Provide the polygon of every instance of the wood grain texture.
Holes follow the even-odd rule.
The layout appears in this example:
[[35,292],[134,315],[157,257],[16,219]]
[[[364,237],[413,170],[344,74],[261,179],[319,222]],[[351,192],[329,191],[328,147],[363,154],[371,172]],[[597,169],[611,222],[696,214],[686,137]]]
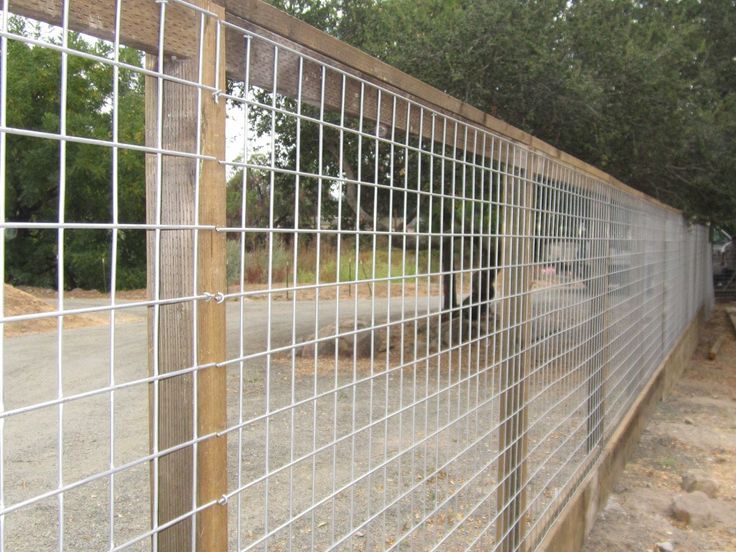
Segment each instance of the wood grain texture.
[[[195,224],[195,195],[196,173],[200,171],[199,224],[225,224],[225,171],[218,161],[201,161],[172,156],[162,158],[161,191],[161,222],[167,224]],[[179,151],[196,152],[197,123],[201,123],[201,153],[225,159],[225,101],[216,102],[211,94],[202,94],[202,118],[197,117],[197,92],[195,87],[163,81],[162,147]],[[194,414],[193,377],[185,374],[159,383],[158,450],[192,439]],[[160,306],[158,370],[163,373],[192,366],[194,358],[194,310],[191,302]],[[193,448],[188,447],[160,459],[158,478],[158,525],[191,511],[193,504]],[[194,236],[191,230],[161,232],[160,245],[160,298],[191,296],[194,290]],[[197,435],[207,435],[225,428],[226,422],[225,367],[210,367],[200,371],[197,377]],[[197,504],[205,504],[218,499],[226,492],[227,463],[225,436],[211,438],[200,443],[197,450]],[[225,358],[225,305],[211,301],[199,304],[197,323],[198,335],[196,356],[198,364],[212,364]],[[198,293],[225,291],[225,235],[210,231],[200,231],[198,235]],[[219,551],[227,550],[227,507],[216,503],[197,515],[197,549]],[[162,551],[192,550],[192,518],[187,519],[158,534],[158,548]],[[203,82],[209,85],[215,85],[216,19],[207,18],[203,39]],[[148,145],[156,146],[158,79],[146,78],[146,133]],[[156,222],[157,196],[157,160],[154,154],[146,158],[147,182],[147,221]],[[192,81],[198,80],[199,63],[196,58],[182,60],[166,59],[163,72]],[[149,232],[148,249],[149,296],[154,288],[154,234]],[[153,70],[157,65],[157,58],[148,55],[147,66]],[[218,77],[218,85],[224,90],[225,75],[223,70]],[[207,9],[218,10],[215,4],[202,4]],[[149,328],[153,339],[152,312]],[[224,55],[224,44],[219,54]]]
[[523,153],[516,163],[526,167],[525,171],[507,177],[503,189],[504,201],[503,214],[502,251],[503,281],[503,298],[501,306],[501,324],[505,331],[500,343],[508,343],[509,350],[501,351],[501,359],[505,359],[500,368],[499,449],[498,475],[496,537],[498,549],[505,552],[525,550],[527,475],[526,460],[528,448],[527,374],[530,373],[531,353],[528,345],[531,341],[531,302],[529,296],[532,278],[533,240],[525,238],[534,234],[534,208],[536,193],[536,181],[526,176],[535,172],[536,160],[535,155]]
[[[160,191],[158,185],[156,155],[148,154],[146,158],[146,222],[153,225],[157,220],[158,193],[160,193],[160,223],[165,224],[194,224],[196,160],[163,156],[161,163]],[[146,78],[146,145],[157,147],[157,93],[163,94],[162,147],[193,152],[196,148],[196,91],[189,87],[164,81],[161,92],[156,78]],[[155,275],[154,264],[156,259],[155,232],[147,232],[147,255],[148,297],[153,298],[157,276],[161,299],[192,296],[194,288],[193,236],[191,230],[169,230],[160,232],[159,273]],[[149,308],[149,370],[153,375],[156,359],[159,375],[193,366],[194,357],[193,333],[194,325],[194,310],[192,302],[179,302],[160,306],[158,326],[158,359],[153,358],[154,328],[154,308]],[[187,374],[160,381],[158,385],[158,451],[193,439],[194,405],[192,375]],[[191,510],[193,503],[193,452],[190,446],[160,458],[158,465],[158,525],[163,524]],[[157,534],[158,548],[161,552],[191,550],[191,519],[188,518]],[[170,74],[189,79],[197,79],[197,60],[172,60],[164,62],[164,70]],[[157,66],[156,58],[148,55],[146,63],[151,69]],[[151,436],[155,433],[152,402],[151,415]]]
[[734,332],[736,332],[736,309],[733,309],[727,308],[726,311]]
[[[161,5],[151,0],[122,0],[120,24],[121,44],[153,54],[158,54],[158,40]],[[69,4],[69,29],[113,42],[115,31],[115,16],[116,4],[114,0],[72,0]],[[192,57],[196,55],[197,45],[196,37],[198,32],[199,18],[195,12],[173,2],[169,2],[166,7],[166,54],[181,57]],[[10,11],[15,14],[33,18],[60,27],[63,19],[63,0],[13,0],[10,4]]]
[[590,452],[599,445],[604,432],[605,404],[605,389],[609,374],[611,333],[610,294],[610,249],[613,202],[609,190],[604,190],[602,200],[595,203],[598,210],[594,215],[594,226],[602,224],[604,228],[598,228],[598,239],[591,240],[592,251],[588,255],[598,260],[594,265],[595,274],[589,284],[596,294],[593,299],[592,312],[597,313],[588,334],[592,336],[591,345],[594,352],[590,364],[588,379],[587,440],[587,451]]
[[709,360],[715,360],[719,351],[726,339],[726,335],[722,334],[716,340],[709,349],[708,356]]
[[[454,143],[458,148],[482,155],[482,139],[473,140],[473,130],[469,130],[469,139],[465,142],[463,121],[457,136],[454,121],[450,120],[444,129],[441,118],[433,116],[432,109],[449,117],[458,117],[453,113],[435,106],[424,108],[414,102],[422,102],[391,83],[381,82],[364,75],[369,82],[362,82],[353,68],[337,60],[322,55],[236,16],[228,15],[228,21],[253,34],[248,47],[242,34],[228,29],[227,38],[228,72],[232,79],[243,81],[246,56],[249,68],[249,85],[272,92],[274,83],[274,68],[276,68],[276,89],[279,94],[294,98],[298,95],[300,58],[302,65],[301,98],[306,103],[319,108],[323,98],[326,112],[341,113],[353,118],[363,117],[365,132],[375,135],[377,123],[379,136],[390,137],[392,128],[400,133],[407,130],[413,135],[421,135],[425,141],[434,138],[437,143],[445,142],[450,148]],[[278,64],[274,62],[276,48],[267,40],[273,40],[296,51],[278,48]],[[489,138],[485,148],[486,158],[490,160],[491,142]],[[316,57],[312,59],[302,58],[303,55]],[[323,64],[329,67],[323,70]]]
[[[515,127],[445,93],[315,28],[284,13],[261,0],[225,0],[228,21],[241,25],[244,21],[285,38],[313,53],[370,78],[381,84],[401,91],[407,96],[419,102],[427,103],[442,113],[448,113],[493,132],[514,142],[522,144],[550,158],[582,171],[607,184],[624,191],[643,201],[673,211],[678,210],[626,185],[603,171]],[[228,54],[232,64],[227,66],[239,71],[234,59],[242,59],[238,53]]]
[[[212,366],[199,371],[197,385],[198,423],[197,432],[200,437],[226,429],[227,403],[226,370],[225,366]],[[223,435],[202,441],[198,447],[197,504],[202,505],[221,498],[227,492],[227,437]],[[198,291],[214,294],[227,291],[226,272],[226,234],[206,229],[198,234]],[[198,363],[202,365],[223,362],[226,356],[226,314],[224,302],[209,301],[199,305],[198,316]],[[224,166],[215,160],[204,160],[201,164],[199,219],[200,224],[226,226],[226,178]],[[226,103],[224,99],[217,100],[210,94],[203,94],[201,123],[201,154],[225,160],[225,137]],[[199,512],[197,522],[197,549],[215,552],[226,552],[228,543],[227,508],[226,504],[216,504]],[[224,69],[216,76],[216,60],[220,55],[220,67],[224,68],[225,44],[221,44],[218,52],[216,42],[217,22],[210,17],[205,26],[203,56],[203,83],[224,90],[226,86]],[[204,8],[217,12],[220,18],[224,18],[224,9],[211,3],[203,3]]]

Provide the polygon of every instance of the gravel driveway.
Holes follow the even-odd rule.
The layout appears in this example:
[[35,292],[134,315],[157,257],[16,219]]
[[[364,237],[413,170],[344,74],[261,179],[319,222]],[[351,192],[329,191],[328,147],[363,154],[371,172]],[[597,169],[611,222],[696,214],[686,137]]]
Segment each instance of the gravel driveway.
[[[407,349],[382,352],[375,359],[326,358],[315,365],[311,357],[291,359],[288,353],[272,356],[269,372],[264,356],[243,363],[241,405],[239,364],[228,369],[228,426],[243,425],[228,435],[229,489],[243,488],[230,503],[230,547],[264,549],[259,537],[283,525],[268,543],[270,550],[316,548],[323,549],[354,527],[362,526],[345,545],[365,549],[383,547],[421,521],[421,529],[405,539],[421,548],[451,531],[448,546],[465,543],[493,521],[496,466],[490,462],[497,449],[498,367],[491,361],[495,344],[492,340],[415,363]],[[6,418],[4,426],[4,498],[6,507],[49,492],[50,497],[6,515],[5,538],[6,550],[57,550],[60,497],[54,493],[60,478],[66,485],[85,482],[63,493],[64,550],[102,550],[118,546],[149,530],[149,465],[143,462],[106,477],[94,478],[96,474],[134,462],[149,453],[147,384],[138,384],[110,393],[97,394]],[[147,375],[146,309],[129,309],[126,323],[116,328],[112,356],[109,326],[70,330],[63,334],[61,382],[65,396],[94,391],[109,385],[135,381]],[[56,334],[36,334],[5,339],[4,406],[8,411],[56,399],[58,390],[58,339]],[[389,303],[385,300],[320,301],[319,326],[354,318],[383,324],[389,311],[391,321],[423,314],[438,307],[440,298],[420,297],[415,311],[414,298]],[[315,302],[274,301],[270,312],[271,347],[290,344],[295,326],[297,340],[311,336],[315,326]],[[587,316],[589,306],[578,291],[549,292],[535,293],[538,338],[550,334],[575,321],[564,313],[564,307],[579,303],[578,316]],[[270,319],[267,301],[245,302],[244,353],[263,351]],[[238,356],[239,305],[228,302],[228,359]],[[561,384],[544,387],[567,401],[559,407],[585,404],[565,379]],[[534,447],[552,426],[533,423],[530,444]],[[568,459],[566,448],[551,445],[531,449],[542,458],[552,448]],[[97,299],[68,300],[68,309],[101,304]],[[579,427],[580,416],[572,415],[556,432]],[[530,419],[545,412],[547,401],[533,404]],[[125,549],[150,550],[150,539],[144,539]],[[250,485],[267,471],[274,475]],[[551,461],[542,474],[556,470]],[[285,522],[304,512],[292,525]]]

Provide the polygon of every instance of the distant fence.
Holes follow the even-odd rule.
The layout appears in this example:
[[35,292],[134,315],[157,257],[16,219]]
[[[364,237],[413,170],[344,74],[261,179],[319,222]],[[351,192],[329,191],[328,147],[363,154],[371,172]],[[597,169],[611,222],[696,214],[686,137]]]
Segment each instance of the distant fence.
[[715,297],[717,301],[732,301],[736,300],[736,242],[726,233],[714,228],[711,236],[712,244],[712,254],[713,276]]
[[[524,550],[538,548],[655,372],[710,300],[710,252],[706,228],[688,225],[679,212],[625,186],[600,171],[256,1],[4,1],[0,85],[0,175],[4,206],[18,149],[52,143],[58,171],[35,175],[59,201],[47,219],[0,210],[1,248],[19,232],[55,234],[56,288],[66,290],[67,256],[78,253],[69,237],[86,233],[107,236],[111,261],[102,263],[109,294],[58,293],[39,311],[30,300],[11,306],[10,287],[0,293],[3,314],[0,433],[0,549],[171,550],[439,549]],[[14,110],[33,98],[8,98],[12,43],[58,53],[58,110],[36,126],[13,127]],[[74,58],[107,69],[113,87],[100,113],[109,114],[110,128],[101,138],[68,125],[67,103],[91,70],[68,76]],[[109,165],[109,218],[66,217],[70,193],[82,184],[67,167],[84,150]],[[146,235],[148,288],[145,297],[116,291],[125,260],[118,249],[133,236]],[[122,218],[117,199],[137,186],[146,191],[145,221]],[[121,140],[120,123],[135,107],[145,111],[145,133],[137,139]],[[69,30],[106,40],[107,53],[91,53],[69,45]],[[123,77],[146,81],[139,104],[122,98],[117,85]],[[123,156],[144,158],[145,185],[120,171]],[[20,32],[11,23],[9,13],[45,22],[36,32]],[[138,64],[120,56],[122,45],[146,52]]]

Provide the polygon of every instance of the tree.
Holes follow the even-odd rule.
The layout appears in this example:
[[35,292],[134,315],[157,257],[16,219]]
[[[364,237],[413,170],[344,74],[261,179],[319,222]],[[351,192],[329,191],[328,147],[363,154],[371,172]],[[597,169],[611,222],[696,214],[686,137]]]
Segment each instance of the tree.
[[[8,133],[7,137],[6,194],[6,220],[16,222],[59,222],[61,141]],[[10,39],[8,43],[8,92],[6,101],[8,126],[59,135],[61,127],[61,55],[58,51]],[[113,157],[112,148],[79,143],[72,140],[66,142],[64,221],[79,223],[113,223],[112,173]],[[66,111],[66,135],[110,141],[112,137],[113,70],[111,65],[69,54]],[[57,267],[57,229],[20,228],[16,232],[6,231],[6,275],[10,283],[55,287]],[[64,231],[64,280],[67,287],[108,289],[110,285],[111,249],[112,232],[107,230],[68,230]],[[117,160],[119,222],[141,223],[145,221],[145,187],[143,154],[121,148]],[[121,68],[118,83],[118,140],[123,143],[143,143],[143,81],[139,73]],[[122,289],[145,286],[145,236],[143,231],[118,230],[117,286]],[[112,55],[112,45],[69,33],[68,44],[72,49],[108,58]],[[11,33],[58,43],[51,32],[15,16],[9,22]],[[140,66],[142,57],[138,51],[121,47],[120,61]]]
[[736,143],[734,136],[736,77],[736,46],[733,29],[736,24],[736,2],[729,0],[668,2],[664,0],[526,0],[366,0],[351,2],[344,0],[301,1],[273,3],[393,65],[580,158],[607,171],[628,184],[684,210],[689,216],[723,225],[736,225],[736,188],[733,184]]

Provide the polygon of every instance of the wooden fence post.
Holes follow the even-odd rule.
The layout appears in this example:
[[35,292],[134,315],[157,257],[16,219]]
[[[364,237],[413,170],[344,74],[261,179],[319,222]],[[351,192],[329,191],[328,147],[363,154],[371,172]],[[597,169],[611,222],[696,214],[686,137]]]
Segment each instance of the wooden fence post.
[[596,314],[592,327],[595,337],[592,342],[595,349],[595,353],[592,359],[588,382],[587,432],[586,451],[590,452],[600,443],[604,429],[605,403],[605,388],[609,373],[610,351],[609,345],[610,339],[610,301],[609,297],[610,287],[610,252],[612,209],[612,199],[610,189],[606,188],[602,196],[606,204],[602,211],[604,215],[602,235],[596,239],[593,255],[600,260],[593,267],[598,271],[595,281],[599,285],[594,287],[592,279],[589,286],[595,291],[598,286],[599,296],[593,301],[593,308]]
[[[200,224],[222,227],[226,225],[226,181],[225,168],[218,160],[225,160],[225,144],[226,100],[207,92],[203,97],[202,124],[202,155],[211,156],[215,160],[203,160],[200,185]],[[198,420],[197,435],[208,435],[224,430],[227,423],[227,401],[226,368],[222,366],[211,366],[200,371],[197,388]],[[213,437],[200,443],[198,450],[197,505],[203,505],[221,498],[227,492],[227,440],[225,435]],[[213,230],[199,231],[198,292],[227,292],[226,255],[226,234]],[[210,301],[200,306],[198,313],[198,363],[202,365],[223,362],[226,357],[226,309],[223,301]],[[225,39],[217,40],[219,20],[225,20],[225,9],[209,1],[205,7],[217,14],[217,19],[209,17],[205,23],[203,75],[204,84],[222,91],[226,89],[225,66]],[[227,511],[226,503],[217,503],[203,510],[199,515],[197,523],[197,550],[226,552],[228,544]]]
[[[149,153],[146,157],[146,218],[148,224],[185,225],[225,225],[225,171],[218,161]],[[146,76],[145,84],[146,145],[174,151],[196,152],[199,131],[201,154],[221,159],[225,156],[225,101],[216,99],[210,91],[202,90],[199,118],[197,86]],[[224,367],[213,366],[199,371],[197,376],[187,373],[152,383],[149,395],[150,443],[152,451],[161,451],[226,428],[226,391]],[[197,270],[197,293],[226,291],[225,235],[213,230],[170,229],[147,232],[147,276],[148,298],[156,300],[189,297],[194,294],[194,275]],[[157,322],[154,307],[149,308],[149,373],[160,375],[198,365],[215,363],[225,359],[225,305],[214,300],[198,304],[196,322],[192,300],[159,305]],[[190,512],[194,504],[203,505],[220,498],[227,491],[226,437],[221,435],[199,442],[197,449],[197,480],[194,484],[194,449],[189,445],[159,458],[157,469],[151,464],[152,522],[156,528]],[[218,18],[224,20],[224,8],[204,0],[198,4],[217,15],[205,17],[203,40],[202,79],[204,85],[225,88],[224,40],[217,41]],[[225,505],[214,504],[197,515],[196,538],[198,549],[219,552],[227,549],[227,513]],[[154,534],[160,552],[179,552],[193,549],[192,516]],[[194,83],[199,81],[200,60],[195,57],[184,59],[165,56],[162,65],[165,74]],[[159,71],[158,57],[148,54],[146,60],[147,69]],[[197,171],[200,175],[198,214],[195,187]],[[193,43],[199,39],[199,24],[191,29]],[[194,377],[197,381],[195,434]],[[195,237],[198,233],[198,258],[194,259]],[[193,341],[195,321],[197,325],[197,344]],[[158,113],[159,93],[162,113]]]
[[[158,78],[145,77],[146,144],[150,146],[183,151],[194,151],[196,143],[196,93],[188,87],[174,85],[165,81],[160,92]],[[194,224],[194,175],[197,168],[195,159],[154,155],[146,155],[146,195],[148,224]],[[147,232],[147,286],[149,299],[158,300],[192,296],[194,282],[194,236],[191,230],[160,230]],[[153,453],[176,446],[193,438],[193,377],[189,373],[154,382],[151,386],[149,396],[150,444]],[[194,310],[192,301],[160,305],[156,321],[155,307],[149,307],[149,374],[161,375],[191,366],[194,360],[193,339]],[[193,448],[185,447],[151,462],[152,523],[157,527],[189,512],[193,503]],[[191,549],[191,518],[187,519],[153,535],[161,552]],[[166,60],[162,66],[167,74],[190,80],[197,79],[197,60]],[[157,95],[163,93],[160,144],[158,136]],[[148,55],[146,61],[147,69],[158,70],[158,58]]]
[[503,262],[502,284],[504,289],[501,319],[505,329],[502,341],[508,344],[502,353],[505,357],[501,371],[501,380],[498,477],[496,538],[500,550],[507,552],[527,549],[524,539],[526,527],[526,461],[528,434],[527,397],[528,377],[532,356],[529,350],[531,339],[531,303],[529,295],[533,273],[533,260],[535,224],[535,155],[524,150],[525,160],[518,165],[527,167],[518,174],[506,177],[504,185],[504,204],[507,211],[504,215]]

